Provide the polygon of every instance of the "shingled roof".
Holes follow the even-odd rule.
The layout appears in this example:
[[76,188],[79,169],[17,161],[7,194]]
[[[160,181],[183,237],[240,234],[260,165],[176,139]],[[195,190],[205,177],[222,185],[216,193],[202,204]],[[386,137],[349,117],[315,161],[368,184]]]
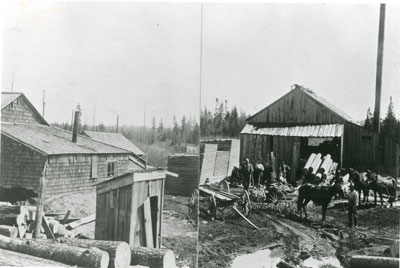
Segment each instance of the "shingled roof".
[[145,153],[142,151],[134,144],[123,135],[120,133],[100,132],[84,131],[84,134],[93,139],[97,141],[101,142],[130,151],[135,154],[139,156],[143,156]]
[[21,97],[31,110],[43,124],[48,125],[47,121],[43,118],[43,117],[37,110],[34,106],[23,93],[19,92],[1,92],[1,110],[5,109],[8,105],[17,99]]
[[1,122],[1,133],[8,137],[17,141],[29,147],[46,155],[78,154],[129,154],[130,152],[121,148],[100,142],[94,140],[85,136],[79,135],[76,143],[72,142],[72,132],[55,127],[37,124],[25,124],[7,123]]

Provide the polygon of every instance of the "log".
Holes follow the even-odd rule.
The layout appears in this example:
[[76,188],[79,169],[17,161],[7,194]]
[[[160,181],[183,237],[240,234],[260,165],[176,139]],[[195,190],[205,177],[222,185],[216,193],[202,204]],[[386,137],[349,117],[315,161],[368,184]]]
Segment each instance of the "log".
[[79,226],[95,221],[95,214],[94,214],[87,216],[76,221],[69,223],[68,226],[69,229],[73,229]]
[[3,235],[7,237],[16,238],[18,234],[18,228],[13,226],[4,225],[0,225],[0,234]]
[[22,225],[26,225],[26,220],[29,216],[29,211],[23,206],[16,205],[12,206],[0,206],[0,224],[5,225],[9,225],[13,226],[14,225],[18,226]]
[[89,249],[85,248],[82,248],[59,244],[56,246],[49,244],[41,243],[35,239],[28,239],[10,238],[0,235],[0,248],[34,256],[52,260],[71,265],[75,265],[81,267],[93,267],[107,268],[109,261],[109,257],[108,253],[99,249],[94,247]]
[[384,257],[370,256],[366,256],[356,255],[351,257],[350,263],[350,267],[353,268],[399,268],[399,259],[397,258]]
[[136,265],[147,266],[150,268],[176,268],[175,257],[173,251],[166,249],[153,249],[142,247],[131,247],[131,265]]
[[33,256],[16,252],[3,249],[0,249],[0,265],[1,267],[5,266],[12,267],[10,266],[25,267],[74,267],[62,263]]
[[116,241],[94,240],[79,239],[69,238],[58,238],[57,241],[68,245],[81,247],[88,248],[95,247],[105,251],[109,253],[110,259],[110,268],[124,268],[128,267],[131,261],[131,253],[129,245],[125,242],[121,241]]

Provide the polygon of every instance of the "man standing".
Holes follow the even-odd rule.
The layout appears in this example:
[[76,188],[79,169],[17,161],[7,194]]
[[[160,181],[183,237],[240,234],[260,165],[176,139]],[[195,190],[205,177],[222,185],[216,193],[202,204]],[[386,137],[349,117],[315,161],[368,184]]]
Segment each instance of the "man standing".
[[243,168],[244,182],[244,189],[247,190],[249,189],[250,182],[252,178],[253,174],[253,167],[248,158],[246,158],[245,161]]
[[263,178],[264,167],[262,163],[262,158],[260,157],[257,161],[254,168],[254,184],[256,185],[263,184],[264,181]]
[[354,190],[354,185],[351,183],[349,187],[350,191],[350,192],[348,196],[348,214],[349,222],[348,226],[352,228],[353,226],[356,227],[357,227],[358,218],[357,213],[357,208],[359,200],[358,196],[358,192]]

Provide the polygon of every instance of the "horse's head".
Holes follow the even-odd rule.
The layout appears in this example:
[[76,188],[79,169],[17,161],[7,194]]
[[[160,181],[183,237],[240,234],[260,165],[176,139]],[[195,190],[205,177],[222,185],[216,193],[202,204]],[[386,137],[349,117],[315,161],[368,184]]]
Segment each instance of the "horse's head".
[[368,184],[369,183],[376,182],[378,178],[377,174],[376,173],[371,171],[372,170],[367,170],[366,175]]

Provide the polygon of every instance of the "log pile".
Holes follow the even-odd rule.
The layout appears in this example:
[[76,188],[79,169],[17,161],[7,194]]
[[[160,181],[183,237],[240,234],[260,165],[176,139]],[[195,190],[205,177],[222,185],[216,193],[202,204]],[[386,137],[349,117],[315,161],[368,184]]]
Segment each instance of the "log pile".
[[174,253],[168,249],[158,249],[138,247],[130,247],[126,242],[118,241],[87,240],[83,239],[60,238],[55,240],[47,239],[24,239],[7,237],[0,235],[0,251],[7,254],[6,259],[15,257],[21,262],[21,266],[29,266],[27,262],[20,260],[25,254],[29,255],[26,259],[32,259],[37,262],[41,260],[37,258],[43,258],[43,263],[49,262],[49,260],[68,265],[74,265],[80,267],[123,268],[127,268],[133,265],[147,266],[150,268],[172,268],[176,267]]
[[338,166],[338,163],[334,162],[332,159],[330,154],[328,154],[322,157],[322,156],[323,155],[319,154],[312,153],[308,159],[304,167],[304,169],[308,169],[310,167],[314,168],[313,169],[313,174],[322,173],[322,172],[326,175],[334,174]]

